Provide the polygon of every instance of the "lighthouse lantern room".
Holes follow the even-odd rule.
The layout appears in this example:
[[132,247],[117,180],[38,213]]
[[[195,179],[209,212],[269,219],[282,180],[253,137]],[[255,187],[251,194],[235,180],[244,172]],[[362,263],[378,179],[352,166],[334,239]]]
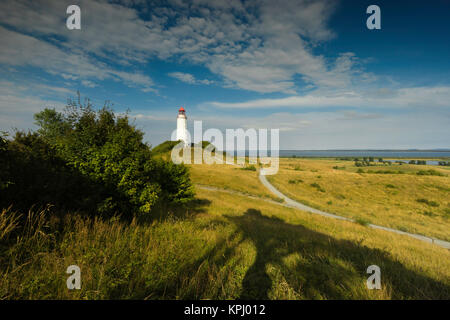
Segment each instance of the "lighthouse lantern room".
[[177,118],[177,133],[176,137],[177,141],[184,141],[185,145],[188,143],[187,138],[187,119],[184,107],[180,107]]

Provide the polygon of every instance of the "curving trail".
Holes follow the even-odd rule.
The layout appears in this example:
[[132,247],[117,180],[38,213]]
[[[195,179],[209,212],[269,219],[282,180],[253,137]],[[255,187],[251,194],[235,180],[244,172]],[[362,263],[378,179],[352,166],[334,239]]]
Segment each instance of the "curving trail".
[[[263,172],[264,171],[260,171],[259,178],[262,184],[270,191],[278,197],[283,199],[285,202],[285,206],[287,206],[299,209],[305,211],[331,218],[353,222],[356,220],[349,218],[340,216],[330,213],[319,210],[305,205],[290,198],[282,193],[271,184],[266,178]],[[450,242],[417,234],[410,233],[391,228],[381,226],[373,224],[366,225],[371,228],[382,230],[395,233],[404,235],[423,241],[427,242],[432,243],[450,250]]]

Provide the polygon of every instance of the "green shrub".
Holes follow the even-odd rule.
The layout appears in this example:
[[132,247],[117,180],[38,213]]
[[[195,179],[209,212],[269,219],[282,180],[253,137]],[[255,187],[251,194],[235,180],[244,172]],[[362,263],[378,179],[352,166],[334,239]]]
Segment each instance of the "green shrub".
[[367,220],[362,218],[356,218],[355,221],[356,223],[361,225],[364,226],[368,226],[370,223],[371,222]]
[[434,207],[439,207],[439,203],[422,198],[420,199],[416,199],[417,202],[426,204],[427,205]]
[[29,133],[17,132],[13,140],[8,142],[7,149],[2,157],[2,181],[8,181],[7,186],[3,189],[0,204],[3,208],[13,205],[15,209],[28,210],[32,205],[41,206],[52,204],[61,209],[80,210],[89,210],[100,202],[101,195],[108,193],[107,188],[83,175],[76,169],[68,165],[57,153],[55,149],[36,133]]
[[444,216],[445,218],[449,218],[450,216],[450,208],[444,208]]
[[325,190],[317,183],[313,183],[311,184],[310,185],[310,186],[315,188],[319,191],[321,192],[325,192]]
[[8,134],[6,132],[0,131],[0,169],[1,167],[0,174],[0,191],[7,188],[10,183],[11,185],[11,181],[9,181],[9,173],[10,171],[8,167],[7,155],[8,149],[8,142],[7,138]]
[[426,216],[431,216],[429,217],[434,216],[436,215],[429,211],[424,211],[422,214]]
[[247,165],[249,166],[245,166],[240,169],[243,170],[255,171],[257,170],[255,166],[253,165]]
[[153,155],[163,154],[171,152],[174,147],[179,143],[182,141],[166,141],[162,143],[155,147],[151,150]]
[[66,202],[78,210],[88,208],[92,211],[109,214],[118,213],[127,215],[138,214],[148,214],[158,204],[184,203],[193,197],[193,187],[186,167],[161,160],[152,158],[149,146],[143,142],[143,133],[130,124],[127,115],[118,117],[109,108],[105,107],[95,112],[88,101],[83,105],[71,101],[63,113],[48,108],[34,116],[39,129],[36,133],[17,133],[15,139],[8,146],[8,171],[14,186],[8,187],[8,197],[2,198],[5,202],[16,204],[25,202],[30,203],[53,203],[66,208]]
[[428,169],[430,170],[421,170],[416,173],[417,175],[421,175],[438,176],[445,176],[444,174],[440,172],[433,169]]

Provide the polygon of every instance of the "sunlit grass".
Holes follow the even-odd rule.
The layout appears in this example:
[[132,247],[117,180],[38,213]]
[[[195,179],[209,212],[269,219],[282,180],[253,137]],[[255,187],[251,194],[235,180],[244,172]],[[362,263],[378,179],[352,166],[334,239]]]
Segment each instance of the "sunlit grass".
[[[242,196],[198,189],[198,197],[204,199],[201,206],[187,216],[172,217],[150,223],[127,222],[119,219],[88,219],[78,216],[66,217],[63,222],[63,229],[57,232],[60,221],[42,212],[33,213],[30,220],[34,222],[23,229],[12,229],[2,240],[2,245],[8,244],[9,249],[1,257],[0,298],[51,299],[95,299],[116,298],[155,299],[225,299],[248,298],[291,299],[384,299],[401,298],[448,299],[450,295],[450,259],[448,250],[402,236],[367,228],[354,223],[329,219]],[[68,290],[66,286],[66,267],[73,264],[80,266],[82,275],[82,290]],[[382,274],[382,290],[368,290],[365,284],[367,277],[366,268],[373,264],[380,266]],[[11,213],[4,211],[1,216],[3,220],[11,219]]]
[[[438,167],[410,165],[374,166],[360,168],[354,166],[353,161],[322,160],[312,159],[282,159],[278,175],[268,177],[269,181],[282,192],[294,199],[311,206],[340,215],[357,219],[363,219],[380,225],[426,235],[450,241],[450,224],[448,212],[450,205],[449,193],[450,189],[450,178],[447,171]],[[417,173],[426,170],[433,170],[443,175],[418,175]],[[303,182],[293,184],[293,180]],[[390,170],[394,173],[383,173]],[[359,168],[364,172],[358,173]]]
[[[257,196],[262,199],[213,190],[196,189],[197,201],[183,209],[179,208],[164,212],[157,219],[142,221],[133,220],[89,218],[73,213],[59,218],[48,211],[32,210],[25,220],[7,209],[0,213],[0,299],[247,299],[450,299],[450,252],[440,247],[404,236],[366,227],[368,221],[375,223],[378,211],[372,210],[373,215],[360,216],[357,223],[336,220],[262,201],[271,196],[258,181],[257,172],[232,166],[212,165],[191,165],[193,183],[216,186]],[[371,184],[387,199],[392,191],[402,192],[402,199],[407,206],[417,206],[438,215],[438,210],[447,209],[446,203],[429,191],[448,192],[448,177],[414,176],[415,180],[394,180],[383,174],[356,174],[354,168],[347,168],[350,162],[325,160],[283,160],[280,174],[272,178],[274,185],[281,177],[278,187],[287,193],[302,187],[309,192],[308,200],[329,209],[343,201],[353,202],[358,193],[356,187],[338,188],[339,183],[346,182],[373,191]],[[66,267],[74,264],[81,267],[82,290],[68,290],[66,286]],[[374,264],[381,268],[382,290],[368,290],[366,286],[367,267]],[[412,187],[407,185],[408,181],[420,182],[415,188],[423,188],[421,196],[415,195],[406,199]],[[369,207],[376,208],[370,201],[383,199],[373,195],[360,198]],[[336,177],[335,171],[343,173],[344,177]],[[401,179],[409,174],[395,175]],[[429,220],[437,217],[423,215]],[[345,169],[331,169],[336,165]],[[325,191],[320,191],[314,182]]]
[[210,165],[204,164],[194,164],[190,166],[191,177],[194,183],[218,187],[232,190],[272,199],[278,199],[274,195],[263,186],[258,179],[258,170],[242,170],[247,167],[233,166],[235,165],[215,164]]

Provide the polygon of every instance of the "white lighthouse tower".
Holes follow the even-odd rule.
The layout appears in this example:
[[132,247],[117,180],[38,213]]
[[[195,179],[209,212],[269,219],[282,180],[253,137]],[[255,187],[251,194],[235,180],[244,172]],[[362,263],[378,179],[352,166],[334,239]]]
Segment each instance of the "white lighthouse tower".
[[184,107],[180,107],[177,118],[177,132],[176,137],[177,141],[181,140],[182,142],[183,140],[186,146],[188,144],[187,133],[187,119]]

